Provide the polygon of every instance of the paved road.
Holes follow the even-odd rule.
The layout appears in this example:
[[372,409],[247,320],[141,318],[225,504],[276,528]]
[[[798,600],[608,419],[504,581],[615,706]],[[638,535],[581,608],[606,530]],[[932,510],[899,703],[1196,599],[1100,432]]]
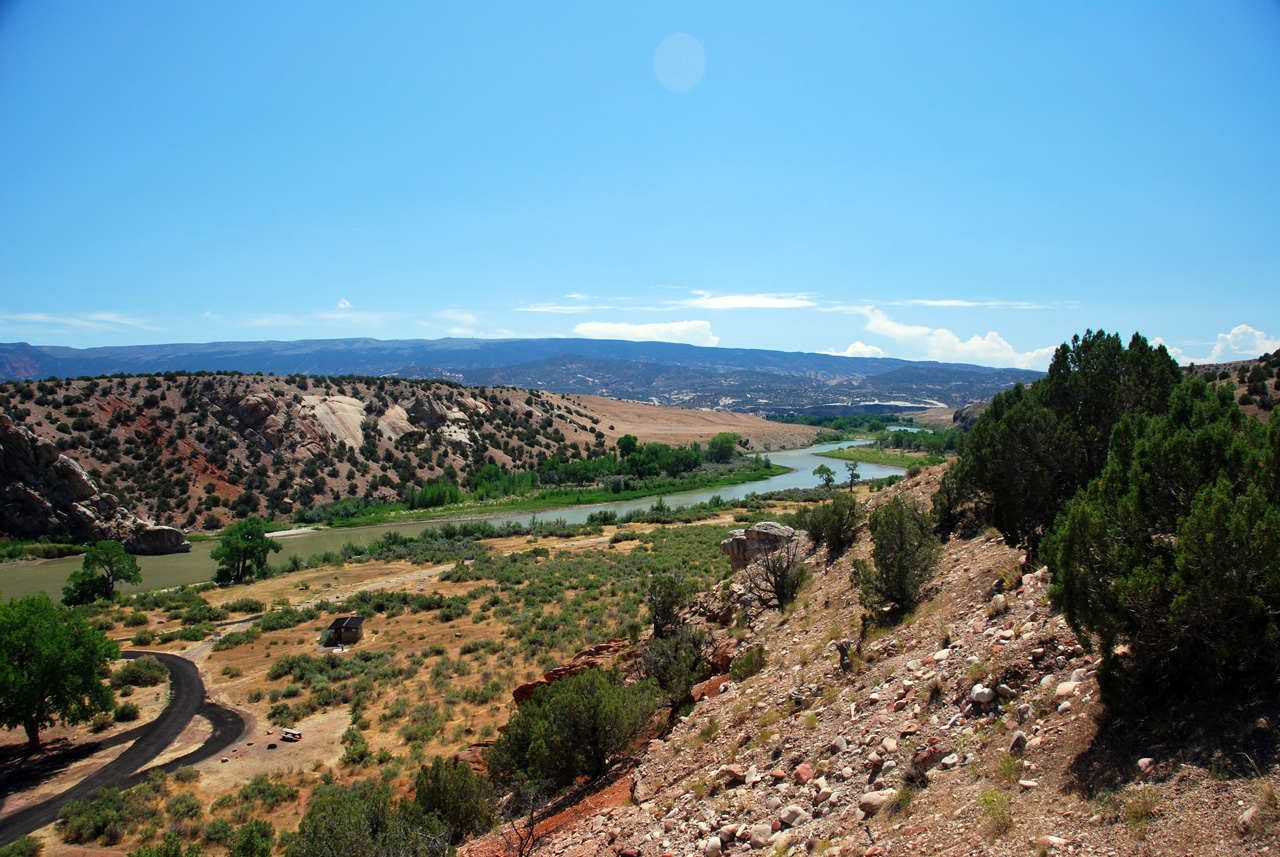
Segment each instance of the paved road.
[[168,653],[135,651],[123,653],[125,658],[135,658],[150,654],[164,664],[170,671],[170,699],[168,705],[139,738],[117,758],[66,791],[41,803],[26,808],[0,820],[0,847],[55,821],[62,806],[72,800],[90,798],[104,787],[126,788],[147,778],[141,769],[165,750],[182,732],[196,714],[204,716],[214,725],[213,734],[199,748],[159,767],[169,772],[182,765],[193,764],[220,752],[239,738],[246,725],[239,713],[205,699],[205,689],[198,670],[193,661]]

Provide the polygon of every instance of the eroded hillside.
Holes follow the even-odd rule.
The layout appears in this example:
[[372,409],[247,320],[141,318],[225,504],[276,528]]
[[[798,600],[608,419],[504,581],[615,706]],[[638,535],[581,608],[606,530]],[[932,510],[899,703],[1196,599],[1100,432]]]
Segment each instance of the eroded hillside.
[[407,488],[439,480],[473,488],[487,464],[507,473],[538,469],[551,460],[575,462],[612,450],[618,438],[629,432],[644,440],[688,444],[727,431],[741,435],[746,451],[799,445],[813,438],[814,429],[772,423],[745,415],[686,412],[597,398],[586,400],[506,387],[465,388],[449,382],[172,372],[153,375],[0,384],[0,409],[83,468],[100,488],[138,516],[186,529],[214,529],[245,513],[280,517],[348,497],[395,501],[404,498]]

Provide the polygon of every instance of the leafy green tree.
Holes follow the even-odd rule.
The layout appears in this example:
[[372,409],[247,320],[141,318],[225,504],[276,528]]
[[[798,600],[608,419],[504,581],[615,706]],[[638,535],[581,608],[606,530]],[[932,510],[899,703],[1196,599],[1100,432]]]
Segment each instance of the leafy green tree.
[[858,462],[853,461],[845,462],[845,466],[849,479],[849,489],[851,493],[860,477],[858,467]]
[[88,604],[100,599],[114,600],[116,586],[121,582],[135,584],[141,583],[141,572],[136,559],[125,551],[120,542],[111,540],[100,541],[86,552],[81,569],[72,573],[63,589],[63,602],[68,605]]
[[834,484],[835,478],[835,473],[833,469],[825,464],[821,464],[813,470],[813,475],[819,478],[825,489],[830,490]]
[[498,740],[489,749],[486,758],[490,775],[501,783],[545,783],[556,789],[567,786],[580,776],[597,777],[604,773],[610,761],[629,749],[647,725],[656,707],[656,689],[650,681],[624,686],[618,673],[591,669],[538,688],[531,699],[519,708]]
[[1123,419],[1113,431],[1110,459],[1102,474],[1070,502],[1043,546],[1053,574],[1050,596],[1084,643],[1101,649],[1100,683],[1108,702],[1122,706],[1161,699],[1174,689],[1206,693],[1229,684],[1272,683],[1280,672],[1280,499],[1275,472],[1280,439],[1280,420],[1268,426],[1242,415],[1227,388],[1211,388],[1199,377],[1188,378],[1170,398],[1166,415]]
[[418,772],[415,788],[415,800],[425,814],[438,820],[440,828],[447,832],[450,842],[455,845],[472,836],[486,832],[493,827],[497,820],[496,806],[491,786],[483,776],[472,771],[469,764],[436,756]]
[[110,712],[114,707],[114,695],[104,681],[110,665],[120,654],[117,645],[70,611],[56,606],[46,595],[22,597],[0,605],[0,724],[10,728],[20,726],[25,730],[31,750],[39,748],[39,731],[59,721],[70,724],[85,722],[100,712]]
[[617,440],[617,449],[619,457],[625,459],[634,454],[638,447],[638,438],[630,434],[625,434]]
[[727,462],[734,456],[739,437],[736,433],[722,432],[715,435],[707,442],[707,460],[720,463]]
[[222,533],[219,546],[213,549],[210,555],[218,564],[214,580],[220,584],[237,584],[266,574],[268,554],[281,551],[281,544],[266,535],[266,522],[259,517],[251,516],[230,526]]
[[918,603],[922,587],[933,576],[941,549],[938,538],[932,532],[930,514],[899,496],[873,511],[870,516],[869,527],[873,540],[871,563],[861,559],[855,564],[854,579],[861,590],[866,604],[886,604],[890,606],[889,616],[897,616],[909,611]]

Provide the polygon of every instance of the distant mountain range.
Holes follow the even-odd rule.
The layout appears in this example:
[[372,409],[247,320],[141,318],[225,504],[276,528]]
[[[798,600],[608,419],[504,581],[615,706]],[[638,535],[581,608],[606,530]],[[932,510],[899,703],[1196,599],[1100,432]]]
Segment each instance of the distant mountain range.
[[447,379],[470,385],[509,385],[558,393],[594,394],[681,407],[760,412],[847,413],[939,406],[960,407],[985,399],[1017,382],[1032,382],[1044,373],[952,363],[916,362],[893,358],[866,358],[755,349],[714,348],[670,343],[579,339],[466,339],[410,340],[338,339],[122,346],[83,349],[22,343],[0,344],[0,379],[11,380],[205,370],[336,376],[352,375]]

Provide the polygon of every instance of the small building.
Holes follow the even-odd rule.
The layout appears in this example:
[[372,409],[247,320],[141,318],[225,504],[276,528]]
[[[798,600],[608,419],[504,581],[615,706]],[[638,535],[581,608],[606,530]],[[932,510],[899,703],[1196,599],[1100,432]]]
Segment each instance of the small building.
[[364,618],[355,616],[335,618],[328,628],[328,645],[344,646],[356,643],[362,638]]

